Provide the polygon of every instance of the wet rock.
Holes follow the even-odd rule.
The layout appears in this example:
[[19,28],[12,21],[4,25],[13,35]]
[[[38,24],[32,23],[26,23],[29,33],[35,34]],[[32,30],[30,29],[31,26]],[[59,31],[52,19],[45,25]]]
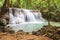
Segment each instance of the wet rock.
[[45,26],[39,30],[34,32],[33,30],[32,34],[35,35],[39,35],[37,36],[41,35],[45,35],[45,36],[50,38],[54,40],[59,40],[60,38],[60,27],[53,26],[49,27],[47,26]]
[[7,25],[7,21],[3,18],[0,18],[0,26],[4,26]]
[[34,31],[33,30],[32,34],[35,35],[38,33]]
[[25,33],[26,35],[30,33],[28,32]]
[[16,32],[13,30],[9,30],[8,33],[10,34],[14,34]]
[[60,35],[60,31],[55,32],[59,35]]
[[26,33],[22,30],[18,30],[17,33],[17,35],[20,34],[22,35]]

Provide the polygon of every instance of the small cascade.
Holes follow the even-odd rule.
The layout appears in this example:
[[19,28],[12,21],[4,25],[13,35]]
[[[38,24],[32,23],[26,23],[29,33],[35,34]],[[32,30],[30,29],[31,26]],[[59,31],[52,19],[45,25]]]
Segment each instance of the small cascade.
[[13,16],[11,8],[9,10],[9,24],[15,24],[14,20],[14,16]]
[[39,11],[35,11],[33,12],[30,10],[25,9],[13,8],[14,9],[10,8],[9,11],[9,20],[10,18],[9,24],[19,24],[27,22],[30,23],[28,22],[32,23],[37,22],[41,22],[45,20],[43,19],[41,13]]
[[43,19],[41,13],[38,11],[33,11],[35,12],[31,12],[34,14],[36,21],[45,21],[44,17]]
[[26,20],[27,22],[31,22],[36,21],[35,17],[31,11],[29,10],[24,9],[24,12],[26,16]]

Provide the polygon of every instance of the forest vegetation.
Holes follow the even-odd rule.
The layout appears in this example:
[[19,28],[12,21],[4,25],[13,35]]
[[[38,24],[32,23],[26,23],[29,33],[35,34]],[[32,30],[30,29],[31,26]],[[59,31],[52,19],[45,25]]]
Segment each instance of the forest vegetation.
[[[54,22],[60,22],[60,0],[0,0],[0,34],[1,32],[6,32],[8,36],[11,36],[12,38],[13,36],[15,37],[16,36],[16,39],[18,40],[19,38],[17,39],[17,37],[20,37],[20,36],[16,36],[16,35],[23,35],[24,37],[26,37],[26,33],[29,36],[29,35],[35,35],[35,36],[38,36],[37,39],[39,36],[42,36],[42,37],[48,37],[48,39],[46,38],[48,40],[48,39],[52,39],[52,40],[60,40],[60,27],[56,27],[56,26],[53,27],[53,26],[50,25],[50,21],[54,21]],[[17,32],[17,34],[15,35],[15,31],[14,30],[12,30],[12,28],[9,26],[8,27],[6,26],[8,24],[8,21],[7,20],[9,20],[8,17],[7,18],[4,15],[9,12],[9,8],[20,8],[20,9],[39,10],[41,13],[44,19],[45,18],[46,20],[48,20],[48,23],[49,25],[46,26],[44,26],[39,30],[38,31],[33,31],[32,34],[29,34],[29,32],[25,32],[23,30],[20,30]],[[8,32],[9,34],[14,34],[12,37],[11,35],[8,35]],[[35,40],[35,39],[28,39],[28,40]],[[6,35],[6,34],[3,34],[3,36]],[[48,27],[50,25],[51,27]],[[44,39],[42,38],[44,40]],[[1,36],[1,35],[0,35]],[[0,37],[1,38],[1,37]],[[2,38],[3,39],[3,38]],[[22,39],[23,39],[23,38]]]
[[[40,11],[45,19],[50,19],[52,21],[60,22],[60,17],[59,19],[60,15],[60,0],[50,0],[48,3],[48,0],[9,0],[9,7],[16,8],[22,8],[20,9],[24,8],[25,9],[38,10]],[[0,9],[3,5],[4,3],[4,0],[0,0]],[[49,7],[49,11],[50,11],[48,14],[48,7]],[[47,18],[48,17],[50,18]],[[48,6],[48,5],[49,5],[49,6]]]

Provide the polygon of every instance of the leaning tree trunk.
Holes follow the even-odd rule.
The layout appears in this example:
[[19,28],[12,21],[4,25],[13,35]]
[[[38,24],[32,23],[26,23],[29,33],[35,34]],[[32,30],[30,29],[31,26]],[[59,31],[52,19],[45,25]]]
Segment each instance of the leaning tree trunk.
[[5,0],[3,6],[1,8],[0,16],[1,18],[3,14],[4,16],[6,12],[7,13],[9,10],[9,0]]
[[50,18],[51,18],[50,13],[50,0],[47,0],[48,5],[47,10],[48,8],[48,15],[49,17],[47,17],[48,21],[48,25],[50,28]]
[[[1,11],[0,11],[0,20],[1,22],[0,22],[0,25],[2,27],[2,29],[0,28],[2,30],[2,32],[5,32],[5,26],[7,25],[6,16],[4,15],[9,12],[9,0],[5,0],[3,6],[1,7]],[[2,20],[2,21],[1,21]]]

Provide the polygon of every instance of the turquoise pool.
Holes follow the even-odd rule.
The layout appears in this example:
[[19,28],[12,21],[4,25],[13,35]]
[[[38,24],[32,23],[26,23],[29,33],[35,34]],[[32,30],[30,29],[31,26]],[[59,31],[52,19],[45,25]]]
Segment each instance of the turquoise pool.
[[[19,24],[9,25],[14,28],[13,29],[13,30],[18,31],[18,30],[22,30],[26,32],[30,32],[35,31],[41,29],[44,25],[48,25],[48,22],[43,22],[41,23],[29,23]],[[58,22],[50,22],[51,25],[56,26],[60,26],[60,23]]]

